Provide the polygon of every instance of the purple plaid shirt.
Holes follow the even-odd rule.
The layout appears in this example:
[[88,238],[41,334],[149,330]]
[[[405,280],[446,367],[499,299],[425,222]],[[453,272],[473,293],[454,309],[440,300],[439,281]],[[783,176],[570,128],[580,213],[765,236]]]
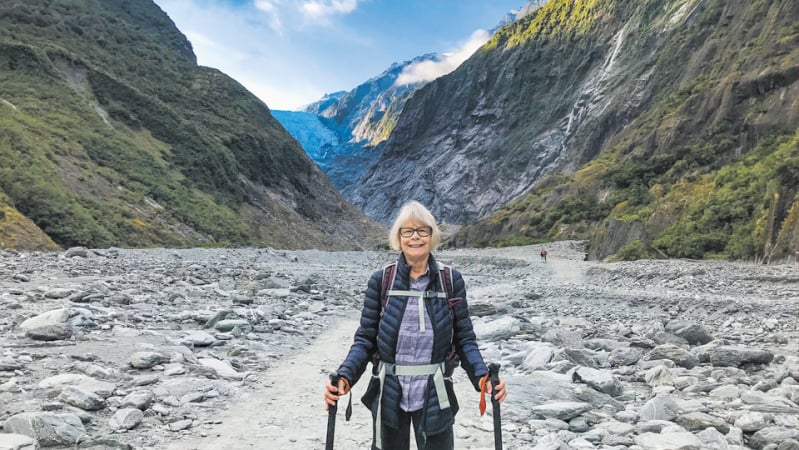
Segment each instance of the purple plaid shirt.
[[[420,298],[416,297],[407,297],[407,304],[401,324],[397,344],[396,365],[422,365],[431,363],[433,347],[434,334],[432,324],[426,310],[424,315],[425,325],[425,330],[420,332],[419,321]],[[397,376],[402,390],[402,396],[400,402],[401,409],[408,412],[412,412],[423,408],[428,379],[428,375],[419,376]],[[429,283],[429,271],[417,280],[411,280],[410,290],[417,291],[423,291]],[[424,307],[423,301],[420,307]]]

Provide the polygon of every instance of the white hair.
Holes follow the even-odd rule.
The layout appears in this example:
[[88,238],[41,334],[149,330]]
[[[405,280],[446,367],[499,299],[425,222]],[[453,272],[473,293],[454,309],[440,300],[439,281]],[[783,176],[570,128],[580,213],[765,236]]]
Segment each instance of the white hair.
[[400,243],[399,228],[410,221],[414,221],[431,227],[432,231],[430,239],[431,246],[431,250],[435,250],[439,244],[441,239],[441,235],[435,219],[432,213],[423,205],[417,201],[412,200],[404,204],[400,210],[389,232],[389,243],[391,248],[395,250],[400,250]]

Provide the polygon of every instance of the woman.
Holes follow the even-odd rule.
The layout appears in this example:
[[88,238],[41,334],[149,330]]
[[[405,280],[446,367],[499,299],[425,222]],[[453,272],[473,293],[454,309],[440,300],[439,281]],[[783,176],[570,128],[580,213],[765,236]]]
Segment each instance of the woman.
[[[440,267],[431,253],[440,242],[440,233],[433,216],[422,204],[412,200],[403,206],[389,233],[389,244],[401,253],[393,269],[376,271],[369,280],[359,327],[348,355],[338,370],[341,379],[337,387],[328,381],[325,392],[326,408],[348,392],[365,371],[368,362],[373,361],[373,375],[362,401],[372,412],[374,420],[372,449],[408,450],[410,446],[410,426],[414,428],[418,450],[445,450],[454,448],[453,423],[458,407],[446,361],[455,352],[476,390],[484,383],[491,393],[491,383],[486,381],[488,370],[479,351],[469,315],[464,282],[459,272]],[[501,403],[507,395],[504,381],[500,380],[494,396]]]

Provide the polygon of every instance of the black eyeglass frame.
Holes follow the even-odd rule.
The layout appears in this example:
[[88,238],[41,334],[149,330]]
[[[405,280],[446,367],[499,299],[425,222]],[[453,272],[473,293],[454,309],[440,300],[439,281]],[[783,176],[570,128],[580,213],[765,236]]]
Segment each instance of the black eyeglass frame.
[[432,235],[432,227],[428,226],[418,227],[420,228],[399,227],[399,235],[404,238],[411,238],[415,232],[420,237],[428,237]]

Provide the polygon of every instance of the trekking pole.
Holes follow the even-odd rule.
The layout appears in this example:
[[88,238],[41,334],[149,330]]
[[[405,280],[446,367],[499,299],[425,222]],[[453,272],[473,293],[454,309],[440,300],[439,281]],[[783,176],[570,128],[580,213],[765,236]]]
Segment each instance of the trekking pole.
[[500,406],[499,401],[495,398],[496,388],[499,383],[499,376],[500,364],[496,363],[492,363],[488,365],[489,377],[492,387],[491,399],[492,401],[492,409],[494,425],[495,450],[503,450],[502,440]]
[[[328,421],[327,428],[326,445],[325,450],[333,450],[334,446],[335,423],[336,419],[337,407],[337,402],[332,405],[328,405]],[[331,384],[338,389],[339,379],[340,381],[340,376],[337,372],[330,375]]]

